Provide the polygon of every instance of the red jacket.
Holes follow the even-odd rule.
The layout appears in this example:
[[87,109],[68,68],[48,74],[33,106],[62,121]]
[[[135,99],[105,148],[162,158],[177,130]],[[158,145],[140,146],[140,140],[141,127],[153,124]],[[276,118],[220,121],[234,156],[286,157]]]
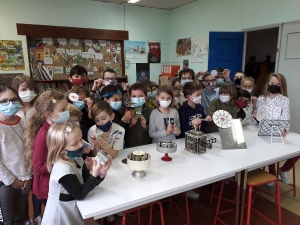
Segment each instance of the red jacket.
[[37,134],[34,141],[33,150],[33,163],[34,171],[33,188],[33,192],[37,197],[39,199],[47,199],[48,197],[49,185],[50,174],[48,171],[46,164],[48,151],[46,143],[46,139],[47,133],[51,125],[47,122],[44,122]]

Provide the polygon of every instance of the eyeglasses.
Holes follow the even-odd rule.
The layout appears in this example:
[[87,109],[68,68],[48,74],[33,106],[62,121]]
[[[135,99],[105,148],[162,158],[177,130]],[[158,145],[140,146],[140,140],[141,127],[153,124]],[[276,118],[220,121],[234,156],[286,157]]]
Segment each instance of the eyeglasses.
[[116,78],[104,78],[105,81],[116,81]]
[[16,98],[9,100],[10,99],[5,99],[0,101],[0,103],[2,106],[6,106],[9,105],[10,102],[14,103],[12,104],[20,103],[19,99],[17,98]]
[[212,83],[211,82],[213,83],[216,82],[216,79],[211,79],[213,80],[204,80],[204,82],[208,83]]

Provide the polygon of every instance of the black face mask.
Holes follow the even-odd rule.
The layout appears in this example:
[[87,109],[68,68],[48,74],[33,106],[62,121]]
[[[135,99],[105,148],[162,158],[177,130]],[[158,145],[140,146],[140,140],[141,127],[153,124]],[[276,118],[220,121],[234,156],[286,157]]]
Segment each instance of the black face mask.
[[239,78],[234,81],[236,85],[240,85],[242,80],[243,79]]
[[273,94],[280,93],[281,93],[281,90],[279,86],[275,85],[269,85],[268,87],[268,91]]

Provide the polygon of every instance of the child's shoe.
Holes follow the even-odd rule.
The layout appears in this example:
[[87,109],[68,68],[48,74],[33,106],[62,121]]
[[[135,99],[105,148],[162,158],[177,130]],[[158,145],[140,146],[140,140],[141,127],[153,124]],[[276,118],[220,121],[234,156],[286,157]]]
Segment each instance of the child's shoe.
[[191,190],[187,192],[188,199],[189,198],[193,200],[198,200],[200,198],[200,194],[194,191],[195,190]]
[[290,182],[288,176],[288,172],[287,171],[283,171],[280,169],[279,171],[281,179],[282,182],[286,184],[290,184]]

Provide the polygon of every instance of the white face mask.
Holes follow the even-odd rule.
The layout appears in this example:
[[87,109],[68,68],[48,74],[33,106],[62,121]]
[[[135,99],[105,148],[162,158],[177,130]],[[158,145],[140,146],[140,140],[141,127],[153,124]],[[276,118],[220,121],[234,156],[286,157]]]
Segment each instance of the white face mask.
[[171,103],[171,101],[159,101],[160,106],[164,108],[168,108]]
[[105,81],[104,85],[106,86],[112,84],[116,84],[116,81],[115,81],[109,80],[111,81]]
[[220,95],[219,97],[221,102],[223,102],[224,103],[229,101],[230,100],[230,96],[228,95]]
[[250,93],[251,93],[253,89],[243,89],[249,92]]
[[28,91],[21,91],[18,93],[22,101],[25,103],[31,102],[36,96],[37,95],[33,92],[35,91],[26,90]]
[[196,104],[201,104],[201,95],[197,97],[195,97],[191,100]]
[[176,105],[180,103],[180,98],[176,97],[174,97],[174,104]]

